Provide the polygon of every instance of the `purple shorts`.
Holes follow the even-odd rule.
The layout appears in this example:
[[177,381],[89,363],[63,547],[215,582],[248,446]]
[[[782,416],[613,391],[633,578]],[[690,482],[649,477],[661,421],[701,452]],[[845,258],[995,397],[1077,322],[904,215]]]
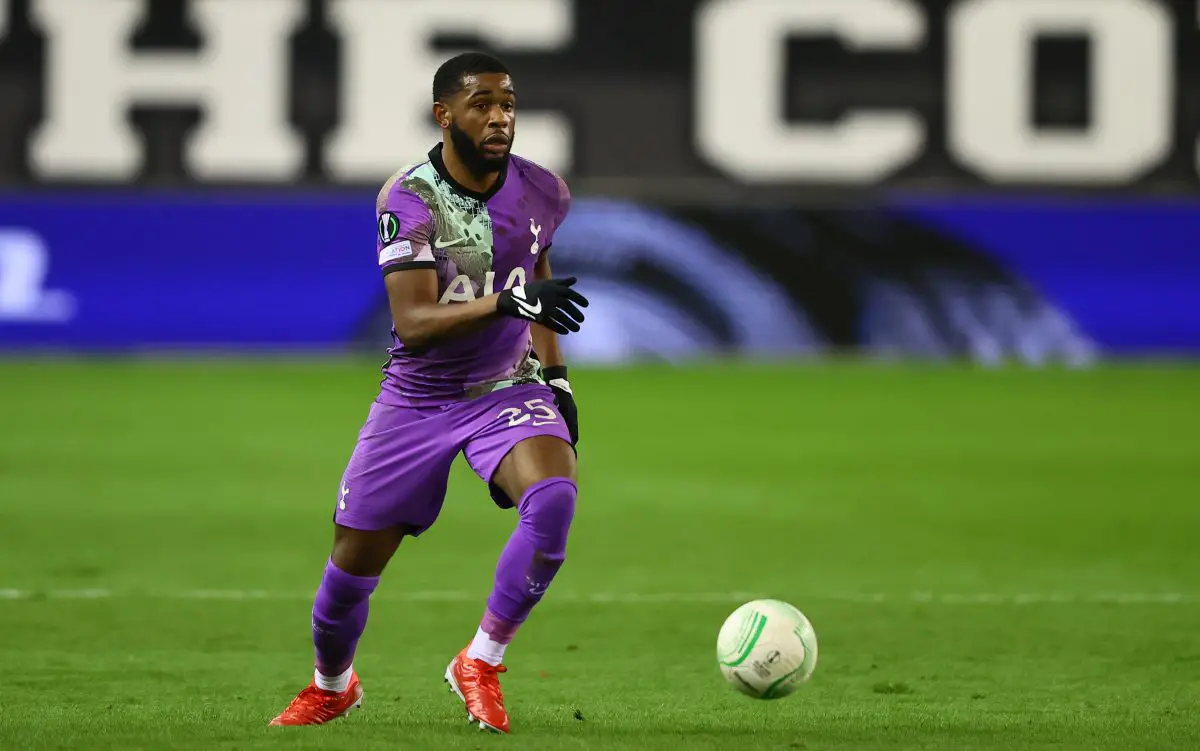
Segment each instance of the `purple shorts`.
[[377,530],[400,524],[412,526],[418,535],[434,523],[443,505],[451,464],[461,451],[476,474],[488,483],[504,458],[517,443],[534,436],[551,435],[570,443],[569,431],[557,409],[551,388],[540,384],[523,384],[509,387],[467,401],[444,406],[404,407],[373,403],[339,486],[334,518],[336,524],[361,530]]

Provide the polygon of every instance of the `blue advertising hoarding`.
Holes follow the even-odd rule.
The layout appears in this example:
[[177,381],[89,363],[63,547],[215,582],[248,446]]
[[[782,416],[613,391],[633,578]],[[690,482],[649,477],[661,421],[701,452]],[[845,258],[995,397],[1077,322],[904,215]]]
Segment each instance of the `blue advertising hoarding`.
[[243,199],[238,197],[153,196],[99,197],[87,194],[1,200],[0,210],[0,345],[53,345],[71,349],[98,350],[164,346],[326,346],[345,343],[355,324],[374,303],[380,279],[373,261],[373,201],[320,198]]
[[[1022,199],[896,201],[869,209],[665,208],[616,200],[579,198],[554,243],[555,271],[580,275],[594,302],[588,327],[570,342],[576,356],[600,361],[733,354],[770,356],[852,350],[880,351],[904,356],[1085,362],[1095,354],[1200,354],[1200,202],[1077,203]],[[165,348],[225,349],[366,347],[381,351],[387,340],[387,306],[374,258],[373,195],[95,194],[11,195],[0,200],[0,348],[10,351],[47,348],[97,352]]]
[[1200,201],[1165,199],[1094,203],[992,199],[988,200],[932,201],[905,203],[906,213],[980,249],[1059,304],[1104,349],[1117,352],[1200,352]]

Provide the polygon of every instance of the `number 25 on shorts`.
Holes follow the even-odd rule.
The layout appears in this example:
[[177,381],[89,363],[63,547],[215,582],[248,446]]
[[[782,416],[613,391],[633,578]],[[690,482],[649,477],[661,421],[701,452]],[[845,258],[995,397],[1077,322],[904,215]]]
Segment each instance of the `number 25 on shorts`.
[[518,407],[510,407],[503,410],[498,414],[498,419],[508,418],[508,427],[518,426],[532,420],[531,426],[540,426],[554,423],[559,420],[558,414],[546,404],[542,398],[527,400],[524,404],[527,412]]

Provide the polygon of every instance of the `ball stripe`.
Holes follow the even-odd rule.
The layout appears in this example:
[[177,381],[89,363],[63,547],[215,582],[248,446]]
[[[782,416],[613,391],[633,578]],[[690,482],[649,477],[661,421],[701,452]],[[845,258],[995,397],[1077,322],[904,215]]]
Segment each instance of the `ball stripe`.
[[727,639],[718,644],[718,661],[722,663],[731,659],[737,655],[748,637],[754,624],[755,611],[749,610],[740,614],[737,636],[731,640]]
[[733,660],[727,662],[723,661],[721,664],[727,667],[735,667],[741,664],[747,659],[762,633],[767,621],[766,616],[756,612],[754,615],[754,625],[751,634],[740,646]]
[[757,611],[750,611],[747,615],[746,623],[744,628],[739,636],[739,639],[730,656],[730,660],[737,660],[740,654],[745,660],[743,653],[751,639],[757,639],[756,627],[760,634],[759,621],[762,617]]

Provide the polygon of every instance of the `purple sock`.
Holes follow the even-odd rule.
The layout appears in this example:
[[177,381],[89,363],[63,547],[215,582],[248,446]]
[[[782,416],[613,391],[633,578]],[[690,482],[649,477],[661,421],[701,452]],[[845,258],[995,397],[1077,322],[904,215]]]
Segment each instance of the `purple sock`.
[[511,642],[520,624],[508,621],[494,614],[489,608],[485,612],[480,624],[480,630],[487,634],[489,639],[505,646]]
[[493,640],[506,644],[540,599],[565,560],[567,536],[574,512],[577,489],[575,483],[565,478],[550,478],[530,486],[518,504],[520,520],[501,555],[496,570],[494,587],[487,603],[487,610],[480,627]]
[[379,583],[379,577],[362,577],[349,574],[336,567],[330,559],[326,565],[323,577],[314,602],[312,614],[313,638],[316,655],[316,668],[324,676],[335,676],[344,672],[351,666],[356,646],[366,626],[369,597]]

